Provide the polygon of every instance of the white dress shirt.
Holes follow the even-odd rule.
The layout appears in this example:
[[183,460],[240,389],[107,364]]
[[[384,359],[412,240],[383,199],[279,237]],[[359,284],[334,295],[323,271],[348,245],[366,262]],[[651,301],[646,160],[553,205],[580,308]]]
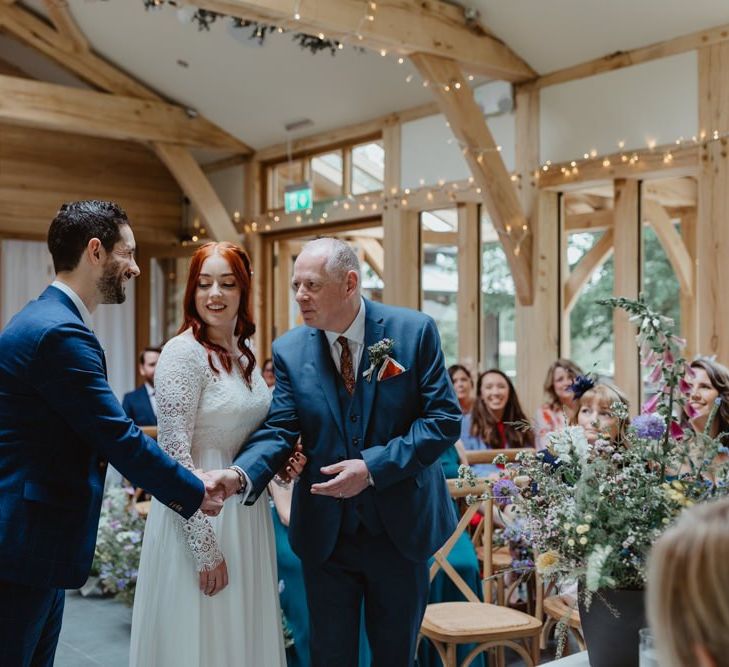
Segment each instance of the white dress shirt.
[[349,348],[351,353],[356,383],[359,366],[364,349],[365,329],[365,302],[361,297],[360,307],[353,321],[347,330],[341,334],[337,332],[325,331],[326,336],[330,347],[330,352],[337,371],[341,373],[341,367],[340,369],[342,348],[338,340],[339,336],[343,336],[348,340]]
[[50,285],[60,290],[70,298],[78,310],[85,325],[93,332],[92,319],[91,314],[82,300],[74,290],[66,284],[58,280],[56,280]]
[[157,407],[156,402],[155,391],[154,387],[147,382],[145,382],[144,385],[155,417],[157,417]]

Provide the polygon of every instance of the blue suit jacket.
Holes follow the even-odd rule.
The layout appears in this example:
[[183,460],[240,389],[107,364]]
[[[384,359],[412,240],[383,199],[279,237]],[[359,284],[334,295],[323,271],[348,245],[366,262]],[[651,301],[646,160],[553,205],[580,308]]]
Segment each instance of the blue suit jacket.
[[152,407],[146,387],[147,386],[143,384],[135,390],[126,394],[123,399],[122,406],[127,415],[139,426],[157,426],[157,419]]
[[[386,533],[404,556],[417,562],[429,558],[446,540],[455,527],[456,518],[438,458],[459,437],[461,412],[445,369],[437,327],[431,318],[418,312],[366,301],[365,348],[359,374],[369,365],[367,347],[384,338],[395,339],[392,355],[407,371],[384,381],[360,382],[357,391],[363,390],[361,433],[365,434],[356,454],[364,459],[374,480],[375,507]],[[342,521],[343,505],[338,499],[311,494],[310,485],[331,479],[320,472],[320,468],[352,456],[344,439],[349,427],[343,424],[337,389],[337,373],[324,332],[302,325],[273,342],[276,381],[271,408],[264,424],[248,441],[235,461],[250,477],[253,489],[247,502],[253,502],[285,462],[300,434],[308,463],[294,489],[289,536],[292,548],[303,559],[318,563],[327,559],[335,545]]]
[[51,287],[14,317],[0,336],[0,579],[35,587],[76,588],[84,584],[93,558],[107,459],[123,474],[187,518],[193,514],[203,500],[204,488],[200,480],[161,451],[154,441],[146,437],[125,414],[106,381],[105,359],[99,342],[84,323],[72,301],[61,290]]

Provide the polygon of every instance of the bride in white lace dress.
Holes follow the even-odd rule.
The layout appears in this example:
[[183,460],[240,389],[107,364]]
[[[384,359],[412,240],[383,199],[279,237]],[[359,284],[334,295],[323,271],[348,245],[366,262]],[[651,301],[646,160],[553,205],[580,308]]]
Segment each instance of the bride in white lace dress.
[[[218,517],[207,517],[198,511],[187,521],[153,499],[145,530],[133,612],[130,667],[278,667],[286,664],[282,638],[274,541],[270,511],[263,501],[247,507],[236,496],[227,501]],[[155,381],[158,416],[159,446],[190,469],[221,469],[229,466],[241,445],[265,418],[271,400],[269,391],[259,372],[252,368],[254,358],[244,341],[252,331],[249,309],[250,272],[247,257],[233,244],[217,243],[199,248],[192,260],[185,301],[185,330],[165,345],[157,367]]]

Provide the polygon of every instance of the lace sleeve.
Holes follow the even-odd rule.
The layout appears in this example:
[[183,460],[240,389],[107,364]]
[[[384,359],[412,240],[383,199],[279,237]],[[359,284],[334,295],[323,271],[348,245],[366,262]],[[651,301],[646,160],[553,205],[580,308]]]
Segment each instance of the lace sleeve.
[[[205,362],[192,343],[178,337],[170,341],[164,348],[155,373],[155,383],[158,418],[158,443],[166,453],[190,470],[195,470],[191,454],[191,446],[196,414],[201,394],[207,380]],[[212,570],[223,561],[223,555],[218,545],[212,525],[206,516],[199,509],[189,520],[175,514],[183,529],[189,549],[199,571]]]

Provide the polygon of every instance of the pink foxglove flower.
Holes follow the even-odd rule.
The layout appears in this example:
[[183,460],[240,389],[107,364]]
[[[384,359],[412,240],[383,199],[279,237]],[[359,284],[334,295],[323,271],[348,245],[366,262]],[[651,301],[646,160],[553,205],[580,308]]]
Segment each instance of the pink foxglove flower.
[[666,348],[663,353],[663,363],[666,365],[672,365],[676,362],[675,361],[673,354],[669,348]]
[[648,414],[655,412],[660,398],[660,393],[661,392],[657,393],[643,405],[641,413]]
[[649,377],[648,376],[648,381],[652,384],[656,383],[661,379],[662,375],[662,369],[660,365],[656,365],[653,369]]
[[685,367],[686,376],[693,379],[696,375],[695,369],[691,367],[688,363]]
[[678,385],[679,391],[683,394],[688,395],[691,391],[691,385],[687,382],[685,378],[680,378]]
[[676,439],[679,439],[683,437],[683,430],[678,422],[674,420],[671,420],[670,427],[670,436]]
[[698,411],[689,403],[685,403],[687,404],[683,407],[689,419],[693,419],[694,418],[698,415]]

